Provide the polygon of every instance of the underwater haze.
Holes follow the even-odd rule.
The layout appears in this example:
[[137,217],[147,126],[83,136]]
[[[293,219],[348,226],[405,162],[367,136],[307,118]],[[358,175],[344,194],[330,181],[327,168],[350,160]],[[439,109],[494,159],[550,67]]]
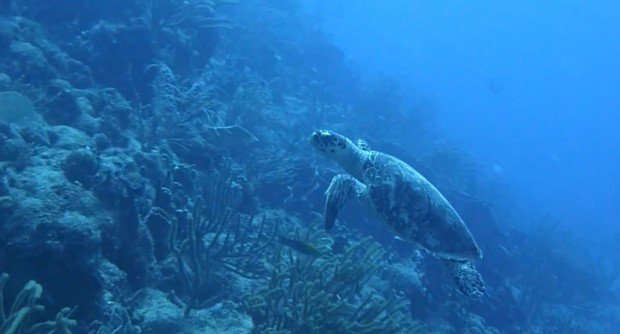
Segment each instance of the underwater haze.
[[217,333],[246,334],[403,333],[616,334],[620,324],[620,48],[620,4],[614,1],[276,0],[4,0],[0,2],[0,334],[51,333],[124,334]]
[[436,103],[438,123],[447,139],[456,142],[486,164],[497,166],[497,170],[518,194],[528,211],[547,211],[578,231],[599,237],[618,231],[620,219],[620,136],[617,130],[620,125],[620,53],[620,5],[614,1],[507,1],[497,2],[475,1],[394,1],[316,1],[307,8],[315,20],[345,52],[349,59],[367,71],[388,74],[399,79],[407,90],[432,96]]

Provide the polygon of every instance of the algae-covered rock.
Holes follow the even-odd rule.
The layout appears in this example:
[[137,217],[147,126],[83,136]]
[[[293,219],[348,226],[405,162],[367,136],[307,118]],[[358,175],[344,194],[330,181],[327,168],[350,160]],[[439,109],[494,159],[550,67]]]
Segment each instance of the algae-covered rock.
[[28,148],[25,142],[20,138],[14,139],[0,140],[0,162],[14,162],[18,160]]
[[425,293],[426,290],[421,281],[423,275],[417,265],[410,261],[401,263],[401,262],[390,264],[383,269],[383,276],[393,282],[393,286],[400,291],[404,292],[410,299],[413,296],[419,297],[420,295]]
[[40,123],[35,123],[37,124],[32,124],[21,129],[20,133],[25,142],[32,145],[49,147],[51,144],[48,134],[44,125]]
[[238,304],[228,301],[217,303],[206,309],[197,310],[186,317],[184,316],[181,308],[170,300],[163,291],[147,288],[141,291],[134,300],[133,315],[136,324],[140,326],[145,333],[159,334],[180,333],[208,333],[247,334],[252,333],[253,325],[251,318],[241,311]]
[[133,302],[133,317],[138,325],[142,328],[145,333],[160,334],[179,333],[183,332],[185,320],[181,308],[170,301],[163,292],[151,288],[147,288],[140,291]]
[[[15,207],[2,226],[2,231],[7,241],[3,246],[6,253],[11,255],[2,265],[13,272],[19,270],[34,274],[43,283],[53,291],[52,298],[64,305],[78,305],[86,312],[92,311],[100,302],[102,285],[99,276],[99,263],[102,256],[102,243],[106,237],[102,233],[113,220],[101,207],[99,203],[93,195],[79,186],[68,182],[59,168],[53,154],[48,158],[44,158],[43,154],[33,159],[35,164],[19,172],[7,170],[10,187],[8,194],[16,202]],[[85,289],[71,290],[74,286],[81,286]]]
[[12,81],[11,77],[4,73],[0,73],[0,91],[8,90],[12,83]]
[[22,126],[26,126],[38,120],[34,105],[30,99],[19,92],[13,91],[4,91],[0,93],[0,121],[8,123],[14,123]]
[[230,301],[224,301],[214,305],[207,309],[199,310],[192,314],[189,320],[194,330],[198,333],[213,333],[242,334],[248,334],[252,333],[254,326],[252,320],[248,315],[241,311],[239,305]]
[[99,163],[93,152],[89,149],[79,149],[71,152],[65,159],[62,164],[62,167],[68,180],[72,182],[76,181],[90,189],[90,187],[95,176],[99,168]]
[[73,125],[79,119],[82,114],[82,110],[74,93],[74,90],[70,83],[64,80],[52,80],[47,87],[47,93],[48,97],[43,108],[43,113],[47,122],[54,125]]
[[23,75],[31,82],[43,82],[52,78],[56,75],[56,71],[54,69],[49,63],[45,55],[41,49],[31,43],[23,41],[16,41],[10,44],[9,50],[13,63],[14,68],[18,70]]
[[49,137],[54,148],[62,149],[67,150],[73,150],[83,148],[94,147],[94,142],[87,134],[82,131],[75,128],[68,126],[60,125],[56,126],[49,127],[48,132]]

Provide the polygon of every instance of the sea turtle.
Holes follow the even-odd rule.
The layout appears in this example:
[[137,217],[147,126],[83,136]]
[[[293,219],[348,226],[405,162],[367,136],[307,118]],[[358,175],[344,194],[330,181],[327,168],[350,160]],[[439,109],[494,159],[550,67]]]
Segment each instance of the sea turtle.
[[338,213],[349,199],[353,198],[367,203],[384,223],[400,238],[422,248],[435,257],[442,260],[460,291],[467,296],[480,297],[484,294],[485,285],[473,262],[482,258],[482,253],[469,230],[456,211],[442,194],[422,175],[406,163],[390,155],[371,150],[365,142],[361,142],[357,145],[347,138],[331,131],[320,130],[313,133],[310,140],[313,147],[325,156],[339,163],[348,174],[339,174],[334,176],[326,192],[325,215],[325,228],[329,230],[333,227]]

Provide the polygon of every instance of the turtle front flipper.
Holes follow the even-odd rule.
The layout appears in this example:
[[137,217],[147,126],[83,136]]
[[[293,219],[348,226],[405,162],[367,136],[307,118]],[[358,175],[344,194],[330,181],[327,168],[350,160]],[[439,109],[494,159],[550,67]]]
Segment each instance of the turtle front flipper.
[[338,174],[332,178],[332,180],[326,192],[325,213],[325,229],[330,230],[333,226],[339,212],[350,198],[360,198],[366,191],[366,186],[351,176],[346,174]]
[[459,290],[466,296],[471,297],[479,298],[483,296],[485,292],[485,285],[481,276],[471,261],[460,260],[444,259],[444,263],[450,274],[454,280]]

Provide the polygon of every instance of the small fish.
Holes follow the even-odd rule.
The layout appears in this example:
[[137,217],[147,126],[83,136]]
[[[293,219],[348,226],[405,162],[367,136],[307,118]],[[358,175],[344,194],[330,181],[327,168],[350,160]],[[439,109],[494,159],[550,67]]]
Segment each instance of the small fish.
[[313,245],[302,241],[291,239],[282,236],[278,236],[278,242],[296,251],[309,256],[318,257],[322,255],[322,252]]

